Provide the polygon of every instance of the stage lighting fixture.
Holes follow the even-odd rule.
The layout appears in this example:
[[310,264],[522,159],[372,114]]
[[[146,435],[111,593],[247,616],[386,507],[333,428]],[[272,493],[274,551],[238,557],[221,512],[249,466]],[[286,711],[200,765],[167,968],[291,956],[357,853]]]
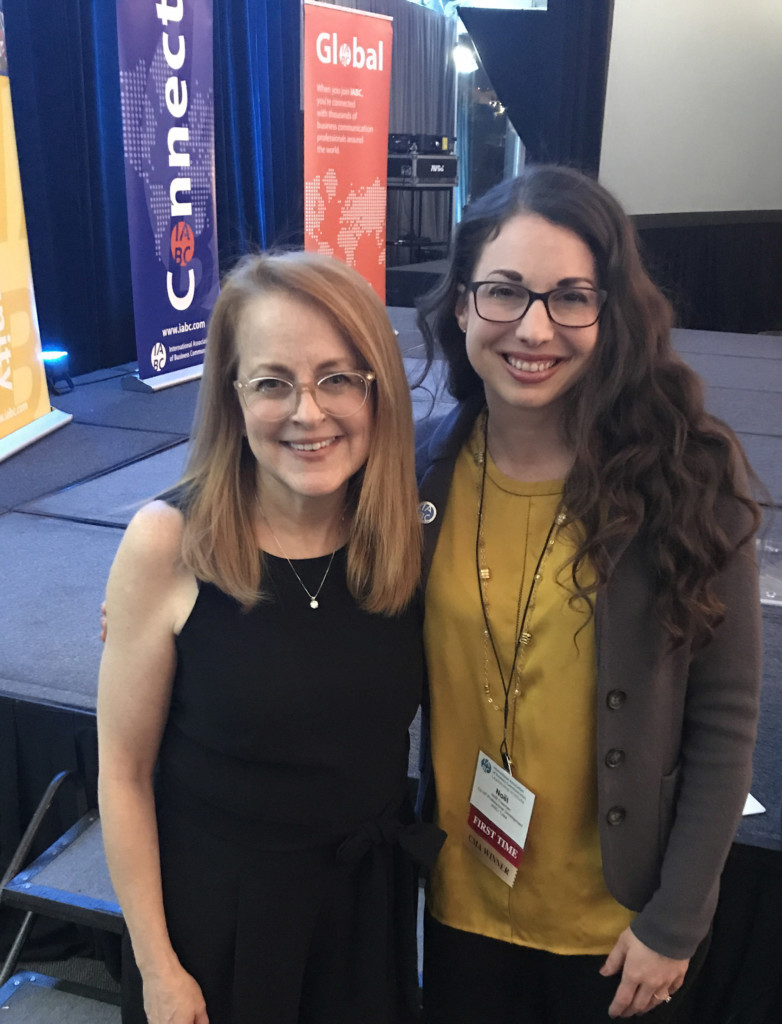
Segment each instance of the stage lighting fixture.
[[460,74],[469,74],[477,71],[478,65],[474,51],[472,47],[463,43],[458,43],[453,49],[452,54],[456,71]]
[[50,393],[60,395],[70,392],[75,388],[69,373],[69,353],[63,349],[45,348],[42,352],[47,383]]

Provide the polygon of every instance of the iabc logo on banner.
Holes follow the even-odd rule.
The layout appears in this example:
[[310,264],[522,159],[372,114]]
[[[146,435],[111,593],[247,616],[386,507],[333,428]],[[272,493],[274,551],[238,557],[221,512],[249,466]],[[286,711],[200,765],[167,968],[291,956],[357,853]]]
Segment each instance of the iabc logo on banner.
[[166,349],[161,342],[157,342],[153,347],[151,351],[151,365],[156,372],[161,372],[165,367],[167,360],[167,354]]
[[370,71],[383,71],[383,41],[379,40],[376,48],[360,46],[355,35],[352,40],[352,47],[347,43],[339,44],[337,34],[324,32],[318,35],[316,41],[316,49],[318,60],[325,64],[340,64],[344,67],[363,68]]

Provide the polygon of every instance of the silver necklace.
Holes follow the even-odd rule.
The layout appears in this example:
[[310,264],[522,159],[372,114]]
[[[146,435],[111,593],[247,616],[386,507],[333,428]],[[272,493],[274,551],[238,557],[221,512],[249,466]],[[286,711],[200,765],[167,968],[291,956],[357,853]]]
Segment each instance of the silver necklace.
[[336,552],[336,548],[332,552],[326,570],[314,594],[310,592],[304,583],[289,557],[288,557],[274,531],[268,519],[259,504],[259,510],[261,515],[269,529],[278,547],[300,585],[310,600],[310,608],[314,610],[319,607],[318,597],[324,585],[330,571]]

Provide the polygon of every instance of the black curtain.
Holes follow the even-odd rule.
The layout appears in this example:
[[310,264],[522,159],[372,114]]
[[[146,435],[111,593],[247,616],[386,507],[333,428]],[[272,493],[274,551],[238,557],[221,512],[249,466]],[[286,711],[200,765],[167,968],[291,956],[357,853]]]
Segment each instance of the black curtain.
[[[87,712],[31,701],[20,700],[0,694],[0,867],[0,875],[4,872],[48,784],[58,772],[68,770],[78,773],[85,783],[87,807],[97,807],[97,737],[95,715]],[[24,953],[26,959],[50,959],[68,955],[73,952],[93,952],[94,937],[90,931],[39,917]],[[67,782],[58,793],[44,821],[30,855],[35,858],[72,826],[84,811],[79,790]],[[5,908],[0,919],[0,956],[4,957],[21,922],[21,913]]]
[[478,52],[485,70],[513,125],[525,146],[528,161],[565,163],[596,175],[599,166],[608,58],[613,7],[612,0],[549,0],[547,10],[497,11],[463,7],[459,12]]
[[[135,352],[122,143],[115,0],[3,0],[9,71],[33,276],[42,340],[68,348],[74,374],[135,360]],[[248,249],[301,240],[303,234],[302,175],[299,102],[300,0],[214,0],[214,57],[216,165],[219,258],[223,268]]]
[[455,80],[451,52],[456,39],[455,29],[456,19],[403,0],[324,0],[330,4],[393,17],[393,35],[389,122],[389,133],[421,133],[452,136],[454,132],[455,98]]
[[[675,307],[678,326],[694,329],[748,333],[782,331],[782,289],[780,285],[780,268],[782,264],[782,218],[770,212],[762,215],[762,220],[741,220],[742,214],[734,214],[736,223],[709,223],[709,215],[642,217],[636,218],[645,261],[656,282],[664,289]],[[648,223],[655,220],[667,222],[658,226]],[[679,223],[687,219],[696,223]]]

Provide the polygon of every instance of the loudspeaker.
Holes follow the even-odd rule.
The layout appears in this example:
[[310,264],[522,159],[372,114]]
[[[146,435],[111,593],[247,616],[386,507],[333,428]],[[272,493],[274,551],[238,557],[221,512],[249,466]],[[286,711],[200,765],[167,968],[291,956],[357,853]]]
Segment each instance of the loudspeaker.
[[413,178],[414,162],[414,156],[404,156],[388,155],[387,174],[389,179],[401,179],[408,181]]
[[419,134],[414,137],[417,149],[420,154],[452,154],[455,142],[455,138],[444,135]]
[[413,171],[415,177],[418,182],[431,184],[436,183],[453,184],[457,183],[458,161],[455,156],[426,156],[416,155]]

